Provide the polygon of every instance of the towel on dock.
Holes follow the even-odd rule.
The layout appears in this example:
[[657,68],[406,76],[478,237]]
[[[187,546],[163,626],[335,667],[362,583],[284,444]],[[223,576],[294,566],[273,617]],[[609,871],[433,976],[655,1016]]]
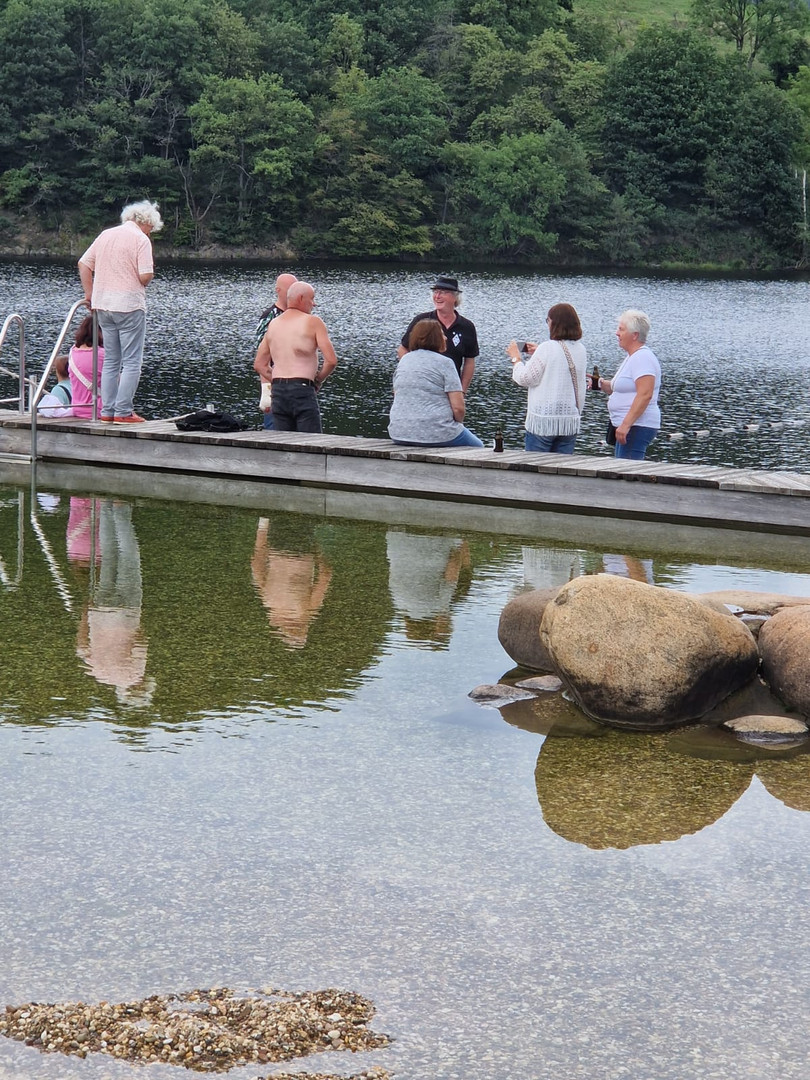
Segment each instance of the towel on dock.
[[180,418],[175,421],[177,429],[185,432],[198,431],[225,433],[247,430],[247,426],[231,414],[226,412],[212,412],[204,410],[194,412]]

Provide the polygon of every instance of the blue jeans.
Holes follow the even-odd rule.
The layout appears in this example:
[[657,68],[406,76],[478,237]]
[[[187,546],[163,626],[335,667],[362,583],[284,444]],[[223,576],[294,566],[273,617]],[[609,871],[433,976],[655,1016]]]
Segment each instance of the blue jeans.
[[412,441],[392,440],[396,445],[413,446],[418,446],[428,448],[439,448],[465,446],[479,448],[483,448],[483,442],[465,427],[453,440],[445,442],[437,443],[424,443]]
[[617,442],[615,446],[615,457],[634,460],[643,460],[648,447],[658,433],[658,429],[634,425],[628,433],[626,444],[622,446]]
[[480,448],[484,445],[482,441],[465,427],[464,427],[457,437],[451,441],[443,445],[451,447],[464,446]]
[[539,436],[526,430],[525,437],[525,451],[565,454],[574,454],[576,435],[566,436]]
[[128,312],[98,310],[98,323],[103,332],[105,353],[104,362],[101,372],[101,394],[102,402],[101,415],[122,417],[131,415],[134,410],[134,398],[140,380],[145,336],[145,310],[139,310]]
[[274,429],[281,432],[301,432],[322,433],[321,418],[316,393],[311,380],[294,378],[289,379],[279,378],[272,381],[272,416]]
[[274,424],[272,410],[263,413],[263,430],[270,430],[274,429]]

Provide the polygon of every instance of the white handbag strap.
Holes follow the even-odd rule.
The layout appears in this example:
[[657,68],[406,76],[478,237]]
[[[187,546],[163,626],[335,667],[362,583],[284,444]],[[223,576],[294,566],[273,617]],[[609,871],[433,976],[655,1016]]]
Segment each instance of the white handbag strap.
[[69,370],[85,388],[90,392],[92,388],[91,381],[80,371],[75,363],[71,352],[69,356]]
[[577,379],[575,366],[567,346],[563,341],[559,341],[565,355],[568,364],[573,386],[577,411],[581,414],[582,410]]

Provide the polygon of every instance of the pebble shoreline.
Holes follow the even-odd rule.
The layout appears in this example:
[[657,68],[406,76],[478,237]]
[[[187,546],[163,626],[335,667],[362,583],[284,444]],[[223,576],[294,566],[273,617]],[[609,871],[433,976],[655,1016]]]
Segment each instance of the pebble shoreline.
[[[0,1016],[0,1034],[48,1053],[59,1053],[85,1058],[92,1053],[103,1053],[118,1059],[142,1064],[167,1063],[202,1072],[222,1072],[243,1064],[281,1062],[329,1050],[370,1051],[390,1044],[388,1036],[370,1031],[367,1026],[375,1012],[372,1002],[356,994],[337,990],[295,993],[269,988],[237,994],[226,987],[167,995],[153,995],[144,999],[113,1004],[104,1001],[91,1005],[83,1003],[6,1005]],[[385,1070],[375,1068],[346,1079],[327,1074],[277,1074],[265,1080],[389,1080]]]

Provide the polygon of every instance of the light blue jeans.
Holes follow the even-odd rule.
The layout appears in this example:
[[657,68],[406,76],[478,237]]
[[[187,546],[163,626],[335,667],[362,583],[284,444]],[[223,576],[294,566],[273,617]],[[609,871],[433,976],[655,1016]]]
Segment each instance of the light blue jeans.
[[392,440],[396,445],[416,446],[420,446],[428,448],[439,448],[465,446],[479,448],[483,448],[483,442],[465,427],[453,440],[445,442],[437,443],[427,443],[405,442],[396,439]]
[[643,460],[648,447],[658,433],[658,429],[635,425],[629,430],[626,442],[623,446],[617,442],[615,446],[614,457],[635,460]]
[[101,392],[102,404],[101,415],[111,417],[122,417],[131,415],[134,410],[134,398],[140,380],[145,336],[145,311],[141,309],[131,312],[121,312],[98,310],[98,323],[103,331],[105,354],[101,376]]
[[526,430],[525,437],[525,451],[565,454],[574,454],[576,435],[566,436],[539,436]]

